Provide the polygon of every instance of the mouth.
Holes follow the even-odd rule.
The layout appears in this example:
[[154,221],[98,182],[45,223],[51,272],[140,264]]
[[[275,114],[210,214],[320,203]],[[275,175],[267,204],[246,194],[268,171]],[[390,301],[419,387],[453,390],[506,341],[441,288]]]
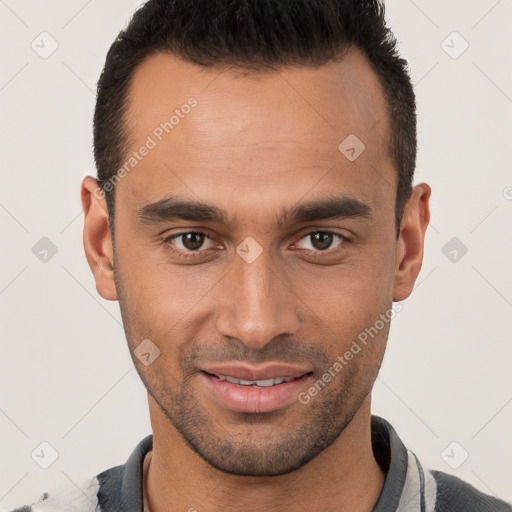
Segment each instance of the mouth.
[[259,388],[266,388],[281,384],[284,382],[289,382],[301,377],[279,377],[267,379],[257,380],[250,380],[240,379],[227,375],[222,375],[208,374],[222,381],[226,381],[230,383],[245,386],[249,386]]
[[301,389],[311,380],[313,372],[307,369],[280,365],[270,365],[262,368],[243,366],[226,365],[222,367],[203,369],[199,374],[208,394],[216,404],[223,408],[238,412],[255,413],[271,412],[288,406],[298,399],[298,395]]

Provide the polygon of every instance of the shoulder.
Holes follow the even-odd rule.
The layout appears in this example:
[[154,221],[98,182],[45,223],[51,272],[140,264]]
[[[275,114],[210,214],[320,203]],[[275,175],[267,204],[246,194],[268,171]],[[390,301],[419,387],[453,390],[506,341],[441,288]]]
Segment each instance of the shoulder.
[[100,486],[97,477],[90,478],[92,479],[87,479],[76,487],[71,484],[52,490],[41,493],[38,498],[18,507],[2,511],[5,512],[99,512],[97,496]]
[[504,501],[481,492],[468,483],[455,476],[440,471],[432,470],[430,472],[434,477],[437,489],[436,498],[435,512],[512,512],[512,505],[508,504]]
[[398,512],[410,512],[414,511],[431,512],[512,512],[512,505],[496,497],[491,496],[480,491],[468,483],[455,476],[429,468],[421,463],[415,453],[405,447],[395,430],[387,421],[380,417],[372,416],[372,445],[376,459],[386,475],[383,489],[373,512],[387,512],[391,510]]
[[152,448],[153,437],[150,433],[135,448],[125,464],[115,466],[105,470],[93,477],[82,482],[77,482],[75,486],[71,483],[65,487],[61,487],[56,490],[42,493],[38,499],[9,510],[0,509],[0,512],[119,512],[119,510],[142,510],[142,472],[144,457]]

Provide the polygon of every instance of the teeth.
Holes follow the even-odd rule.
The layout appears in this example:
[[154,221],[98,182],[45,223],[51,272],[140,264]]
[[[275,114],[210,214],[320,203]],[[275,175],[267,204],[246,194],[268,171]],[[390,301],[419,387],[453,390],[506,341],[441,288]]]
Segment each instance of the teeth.
[[236,384],[247,386],[260,387],[269,387],[280,384],[284,382],[288,382],[295,379],[292,377],[281,377],[262,380],[257,380],[253,381],[249,380],[239,379],[229,376],[217,375],[218,380],[226,381],[231,383]]
[[279,383],[278,380],[280,379],[268,379],[264,380],[259,380],[251,382],[251,385],[255,384],[256,386],[261,387],[270,387],[276,384],[282,383],[282,379]]
[[[254,383],[258,381],[251,381],[240,379],[239,380],[237,383],[243,385],[251,385],[256,384]],[[264,381],[259,381],[262,382]],[[266,380],[265,382],[267,382]]]

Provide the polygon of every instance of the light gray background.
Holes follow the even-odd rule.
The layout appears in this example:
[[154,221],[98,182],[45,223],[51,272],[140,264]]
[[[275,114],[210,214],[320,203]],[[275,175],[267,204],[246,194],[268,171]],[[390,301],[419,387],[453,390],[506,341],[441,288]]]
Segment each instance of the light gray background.
[[[136,445],[150,430],[146,394],[129,358],[117,304],[102,300],[98,295],[83,252],[79,187],[82,176],[95,173],[92,155],[92,119],[96,85],[107,50],[139,2],[123,0],[70,0],[66,1],[0,0],[0,26],[2,57],[0,62],[1,154],[2,185],[0,191],[1,252],[0,281],[1,334],[0,369],[0,509],[14,506],[46,489],[82,480],[112,466],[123,463]],[[512,79],[510,71],[512,0],[451,1],[395,0],[387,2],[389,21],[402,42],[401,51],[409,60],[417,95],[419,119],[419,152],[416,182],[425,181],[432,186],[432,220],[427,232],[424,263],[416,288],[393,323],[385,362],[374,392],[374,412],[390,420],[404,441],[428,466],[453,473],[486,492],[512,500],[510,461],[512,457],[511,315],[512,311],[512,206],[511,139]],[[31,251],[42,237],[48,237],[59,251],[44,264]],[[57,460],[45,471],[30,457],[33,451],[48,458],[50,451],[39,446],[45,440],[60,454]],[[454,236],[469,249],[465,256],[459,251],[455,262],[443,253],[443,247]],[[51,42],[40,33],[47,30],[60,46],[45,60],[31,48],[31,42],[49,50]],[[467,50],[455,59],[465,43],[454,31],[470,44]],[[466,451],[470,456],[456,469],[451,469],[461,461]]]

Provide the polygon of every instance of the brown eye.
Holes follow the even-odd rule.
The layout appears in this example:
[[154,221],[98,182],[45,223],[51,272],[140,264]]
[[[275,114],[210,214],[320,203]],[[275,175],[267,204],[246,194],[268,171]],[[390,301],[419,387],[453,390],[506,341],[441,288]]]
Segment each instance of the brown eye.
[[182,239],[182,243],[185,248],[189,250],[196,250],[200,249],[204,242],[204,235],[200,233],[189,233],[181,235]]
[[328,249],[331,244],[332,244],[333,236],[331,233],[322,232],[318,232],[311,235],[312,245],[317,249],[321,250]]
[[300,248],[309,250],[322,251],[326,251],[332,248],[333,243],[339,240],[338,246],[342,244],[345,240],[344,236],[328,231],[318,231],[316,232],[312,232],[308,234],[301,239],[301,244]]
[[185,256],[202,255],[212,248],[215,244],[207,234],[202,232],[181,232],[166,238],[164,242],[170,246],[174,252],[180,253]]

